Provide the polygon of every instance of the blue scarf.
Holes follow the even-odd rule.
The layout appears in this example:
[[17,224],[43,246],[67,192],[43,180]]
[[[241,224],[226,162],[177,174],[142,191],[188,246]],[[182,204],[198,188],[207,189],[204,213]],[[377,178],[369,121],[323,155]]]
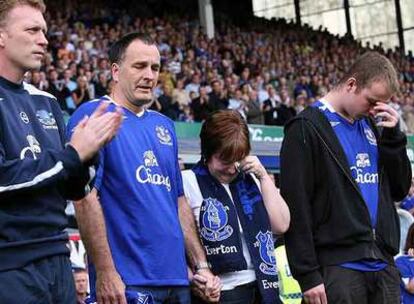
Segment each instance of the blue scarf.
[[203,199],[200,210],[199,220],[201,240],[206,250],[208,260],[212,267],[213,273],[219,274],[247,269],[247,264],[243,255],[242,244],[239,231],[238,218],[242,227],[249,252],[254,266],[256,277],[262,300],[262,304],[271,304],[280,303],[276,262],[274,254],[274,243],[267,212],[264,206],[261,194],[251,174],[241,174],[229,185],[232,196],[233,202],[223,186],[210,174],[206,166],[201,161],[192,169],[195,174]]

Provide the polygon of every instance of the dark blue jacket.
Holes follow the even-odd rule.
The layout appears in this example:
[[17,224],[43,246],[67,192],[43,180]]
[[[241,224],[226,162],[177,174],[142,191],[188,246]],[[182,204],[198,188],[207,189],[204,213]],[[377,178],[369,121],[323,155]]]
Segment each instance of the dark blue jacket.
[[65,212],[66,199],[81,199],[85,194],[85,186],[89,179],[88,168],[82,164],[76,151],[70,146],[65,146],[65,128],[63,118],[58,104],[53,96],[26,84],[16,84],[0,77],[0,271],[19,268],[37,259],[58,254],[69,254],[66,246],[67,234],[63,231],[67,224]]

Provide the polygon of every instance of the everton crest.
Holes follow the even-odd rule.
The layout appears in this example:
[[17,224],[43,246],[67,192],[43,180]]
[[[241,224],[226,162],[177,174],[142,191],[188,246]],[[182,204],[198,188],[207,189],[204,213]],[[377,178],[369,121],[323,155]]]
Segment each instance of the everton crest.
[[367,139],[369,143],[370,144],[375,146],[377,145],[377,141],[375,136],[372,130],[368,128],[364,128],[364,132]]
[[172,139],[170,133],[168,129],[161,125],[159,125],[155,127],[156,134],[161,144],[170,145],[172,145]]
[[260,270],[265,274],[270,275],[276,275],[277,273],[276,264],[276,260],[274,254],[274,245],[272,233],[268,231],[264,233],[260,231],[256,236],[258,242],[260,255],[262,261],[259,266]]
[[36,116],[45,129],[56,129],[58,128],[56,122],[55,118],[54,118],[52,113],[45,110],[39,110],[36,112]]
[[216,199],[212,198],[204,199],[201,209],[202,214],[201,221],[201,234],[203,238],[209,241],[215,242],[224,240],[231,236],[233,232],[233,228],[228,224],[228,217],[226,209],[221,202]]

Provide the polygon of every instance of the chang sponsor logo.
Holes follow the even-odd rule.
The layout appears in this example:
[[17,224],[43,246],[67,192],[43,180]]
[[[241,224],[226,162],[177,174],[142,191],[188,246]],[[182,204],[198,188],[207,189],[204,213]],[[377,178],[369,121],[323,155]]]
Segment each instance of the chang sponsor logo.
[[366,172],[366,168],[371,167],[371,162],[368,153],[359,153],[356,155],[356,159],[355,166],[351,166],[350,169],[353,177],[358,184],[374,184],[378,183],[378,173],[374,173]]
[[148,149],[143,156],[144,160],[144,164],[139,166],[136,171],[136,178],[139,183],[145,184],[149,183],[158,186],[165,186],[168,191],[171,191],[171,184],[169,176],[165,176],[157,172],[155,172],[157,168],[159,168],[158,162],[153,151]]
[[378,183],[379,177],[378,178],[378,173],[374,173],[364,172],[363,169],[357,168],[356,166],[352,166],[350,169],[355,181],[359,184],[374,184]]

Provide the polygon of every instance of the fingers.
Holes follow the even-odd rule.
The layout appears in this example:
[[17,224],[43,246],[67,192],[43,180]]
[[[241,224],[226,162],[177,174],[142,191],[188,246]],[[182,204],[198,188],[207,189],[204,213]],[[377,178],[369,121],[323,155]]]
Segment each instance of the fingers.
[[93,118],[99,117],[105,113],[109,105],[109,103],[107,102],[101,102],[99,105],[92,114],[91,117],[91,118],[95,119]]
[[[196,293],[203,299],[208,302],[218,302],[222,285],[219,277],[213,275],[208,271],[205,275],[195,274],[193,278],[192,285],[193,290],[197,291]],[[198,294],[202,292],[202,295]]]
[[97,300],[99,304],[127,304],[125,293],[125,285],[117,273],[108,273],[110,274],[100,275],[102,274],[97,275],[96,288],[97,296]]
[[86,114],[82,120],[81,120],[77,126],[77,127],[81,127],[81,128],[85,126],[86,126],[87,122],[89,118]]
[[193,277],[194,280],[200,283],[205,284],[207,282],[207,278],[206,278],[203,276],[196,273]]
[[377,123],[377,126],[390,127],[395,127],[398,122],[399,118],[394,116],[391,114],[387,112],[380,112],[376,114],[376,118],[380,117],[381,119],[382,120]]
[[122,122],[122,113],[117,111],[115,112],[108,112],[104,114],[99,117],[95,117],[94,119],[90,118],[87,123],[86,127],[90,129],[97,137],[98,140],[104,143],[108,142],[117,132]]
[[378,125],[376,126],[389,127],[395,127],[397,124],[400,118],[398,112],[393,108],[387,104],[379,101],[373,109],[375,114],[374,114],[376,118],[380,117],[382,120],[376,124]]
[[325,289],[323,284],[321,284],[311,289],[304,292],[304,297],[305,303],[312,304],[326,304],[328,303],[326,294]]
[[206,288],[206,284],[207,280],[206,278],[198,274],[196,274],[193,276],[193,280],[192,283],[195,287],[204,292],[205,288]]
[[120,296],[118,298],[118,303],[121,304],[127,304],[126,295],[125,297],[125,292]]
[[254,174],[258,179],[260,179],[266,175],[266,171],[260,161],[256,156],[247,156],[245,159],[240,162],[240,168],[243,172],[250,173]]
[[321,303],[324,304],[328,304],[327,295],[326,297],[326,292],[323,292],[322,296],[321,294]]
[[325,304],[327,303],[323,303],[320,297],[318,296],[314,296],[310,297],[306,297],[305,299],[305,303],[310,304]]
[[213,292],[217,291],[219,292],[221,290],[222,286],[220,279],[217,277],[215,277],[213,281],[213,284],[212,289],[215,291]]
[[116,294],[112,293],[110,294],[109,294],[97,296],[98,304],[127,304],[126,298],[124,292],[123,294],[119,293]]
[[78,130],[84,129],[86,126],[87,122],[89,118],[86,114],[81,121],[71,130],[73,133],[76,132],[81,132]]

